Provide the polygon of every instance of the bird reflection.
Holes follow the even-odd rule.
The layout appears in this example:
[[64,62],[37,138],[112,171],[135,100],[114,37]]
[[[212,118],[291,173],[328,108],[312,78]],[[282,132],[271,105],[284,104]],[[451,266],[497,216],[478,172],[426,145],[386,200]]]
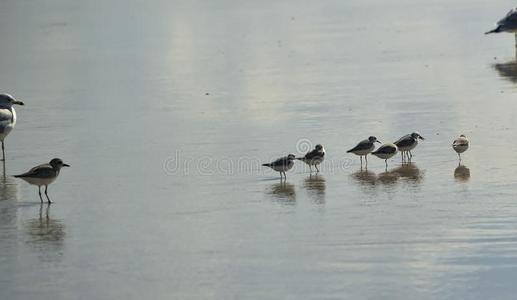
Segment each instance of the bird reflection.
[[2,176],[4,177],[0,177],[0,201],[7,200],[12,200],[16,201],[18,198],[18,181],[13,178],[14,177],[6,176]]
[[311,175],[304,179],[304,185],[302,185],[306,188],[310,195],[314,197],[314,202],[320,204],[324,204],[325,202],[325,198],[326,182],[324,177],[320,175]]
[[351,178],[359,184],[359,185],[364,186],[374,186],[376,183],[377,178],[375,173],[361,168],[360,170],[356,172],[351,174]]
[[505,63],[499,63],[493,64],[493,68],[498,72],[500,76],[514,83],[517,83],[517,61],[513,60]]
[[269,188],[268,194],[272,195],[277,201],[287,203],[294,203],[296,200],[296,194],[295,189],[293,184],[288,183],[284,181],[281,181],[281,182],[271,185],[270,190]]
[[460,164],[455,168],[454,173],[454,177],[457,181],[462,182],[467,182],[470,178],[470,169],[467,167],[463,165]]
[[415,163],[406,163],[390,171],[393,173],[396,173],[399,177],[411,182],[418,183],[423,179],[423,174],[420,170]]
[[60,220],[49,217],[50,205],[45,205],[41,204],[39,210],[39,215],[37,218],[29,219],[26,223],[26,228],[28,236],[27,242],[33,246],[41,254],[40,257],[43,260],[54,260],[60,257],[65,235],[65,226]]
[[400,176],[399,173],[398,173],[391,170],[389,171],[388,171],[378,174],[377,178],[378,182],[384,185],[389,185],[387,186],[395,185],[397,182]]

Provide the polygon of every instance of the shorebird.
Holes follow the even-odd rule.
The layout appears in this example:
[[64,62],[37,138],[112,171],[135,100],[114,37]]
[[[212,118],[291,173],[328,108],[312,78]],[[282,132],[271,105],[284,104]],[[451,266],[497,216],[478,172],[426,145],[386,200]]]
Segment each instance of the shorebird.
[[387,160],[394,156],[398,151],[398,147],[394,144],[389,143],[383,145],[379,147],[376,151],[372,152],[372,155],[378,156],[377,157],[385,160],[386,165],[386,169],[387,171],[388,163],[387,165]]
[[469,141],[466,137],[466,136],[462,134],[459,138],[455,139],[452,145],[453,148],[458,155],[460,162],[461,160],[461,156],[460,154],[466,151],[469,147]]
[[405,135],[395,142],[394,143],[398,148],[398,149],[401,153],[403,162],[404,160],[404,155],[405,153],[407,157],[410,161],[412,157],[413,156],[411,150],[415,148],[418,144],[418,139],[424,140],[424,138],[417,132],[413,132],[413,133]]
[[4,140],[14,127],[16,123],[16,114],[15,110],[12,106],[15,104],[20,105],[24,105],[24,103],[15,99],[9,94],[0,94],[0,138],[2,149],[2,161],[5,161],[5,153]]
[[27,172],[19,175],[15,175],[14,177],[20,178],[32,185],[37,185],[39,190],[39,196],[42,203],[43,203],[43,199],[41,193],[41,186],[45,186],[45,194],[49,203],[52,203],[48,196],[47,191],[48,185],[54,181],[59,174],[62,167],[70,167],[70,165],[66,164],[59,158],[54,158],[48,163],[39,165],[31,169]]
[[314,149],[306,154],[305,156],[296,158],[298,160],[300,160],[304,162],[309,165],[311,174],[312,172],[312,165],[314,165],[317,171],[318,172],[319,172],[318,165],[322,163],[324,161],[325,155],[325,151],[322,145],[321,144],[317,144]]
[[360,142],[353,148],[347,151],[347,153],[353,153],[359,156],[361,161],[361,167],[362,165],[362,156],[366,157],[365,158],[366,164],[366,167],[368,162],[367,159],[367,155],[373,151],[375,147],[374,143],[376,142],[381,143],[375,136],[371,136],[367,139],[363,140]]
[[517,7],[512,9],[507,13],[505,17],[504,17],[496,23],[496,28],[492,30],[485,32],[485,34],[504,32],[514,33],[515,35],[515,45],[517,48]]
[[295,154],[289,154],[289,155],[278,159],[270,163],[262,164],[262,166],[270,167],[271,168],[276,171],[280,172],[281,178],[282,180],[282,173],[284,177],[286,180],[286,174],[285,172],[289,170],[293,167],[295,158]]

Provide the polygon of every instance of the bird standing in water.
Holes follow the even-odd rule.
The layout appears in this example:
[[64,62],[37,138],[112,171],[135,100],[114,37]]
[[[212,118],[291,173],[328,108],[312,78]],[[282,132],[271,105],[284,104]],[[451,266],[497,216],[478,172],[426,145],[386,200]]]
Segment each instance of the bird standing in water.
[[462,134],[459,138],[455,139],[452,145],[453,148],[458,155],[459,159],[460,162],[461,160],[461,153],[465,152],[469,147],[469,141],[466,137],[466,136]]
[[54,158],[48,163],[39,165],[31,169],[27,172],[19,175],[15,175],[14,177],[20,178],[32,185],[37,185],[39,190],[39,196],[42,203],[43,199],[41,193],[41,186],[45,186],[45,194],[47,198],[48,204],[52,203],[48,196],[47,191],[48,185],[52,183],[56,179],[59,174],[62,167],[70,167],[70,165],[66,164],[59,158]]
[[314,165],[318,173],[320,171],[318,167],[318,165],[322,163],[325,157],[325,151],[322,145],[321,144],[317,144],[314,149],[306,154],[305,156],[297,158],[296,159],[304,162],[309,165],[311,174],[312,172],[312,165]]
[[5,153],[4,140],[14,127],[16,123],[16,114],[15,110],[12,106],[16,104],[19,105],[24,105],[24,103],[15,99],[15,98],[8,94],[0,94],[0,138],[2,149],[2,161],[5,161]]
[[270,167],[271,168],[276,171],[280,172],[281,178],[285,178],[286,180],[286,174],[285,172],[289,170],[293,167],[295,158],[295,154],[289,154],[288,156],[280,158],[270,163],[262,164],[262,166]]

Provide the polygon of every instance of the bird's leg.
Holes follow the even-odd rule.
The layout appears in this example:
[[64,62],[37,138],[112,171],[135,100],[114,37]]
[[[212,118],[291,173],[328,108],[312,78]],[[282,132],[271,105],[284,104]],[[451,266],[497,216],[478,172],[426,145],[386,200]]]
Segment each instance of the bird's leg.
[[312,167],[309,163],[310,173],[312,173]]
[[368,162],[367,157],[367,153],[365,156],[365,160],[366,166],[367,168]]
[[461,157],[460,153],[458,153],[459,160],[461,163]]
[[2,161],[5,161],[5,151],[4,142],[2,139],[1,143],[2,147]]
[[45,188],[45,194],[47,198],[49,204],[51,204],[52,203],[47,193],[48,185],[46,185]]
[[413,156],[410,150],[409,151],[409,157],[410,161],[412,157]]
[[315,167],[317,171],[318,174],[320,171],[317,165],[315,165]]
[[363,163],[362,157],[361,155],[360,157],[361,167]]
[[41,203],[43,203],[43,201],[41,193],[41,186],[38,186],[39,190],[38,193],[39,191],[39,195]]
[[385,159],[386,171],[387,173],[388,164],[387,163],[387,159]]

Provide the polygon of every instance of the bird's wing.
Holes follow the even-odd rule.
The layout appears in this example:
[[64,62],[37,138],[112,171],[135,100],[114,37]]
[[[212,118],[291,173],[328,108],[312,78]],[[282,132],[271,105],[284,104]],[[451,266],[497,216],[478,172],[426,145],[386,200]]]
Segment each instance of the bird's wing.
[[308,160],[309,160],[320,157],[324,156],[324,152],[321,152],[315,149],[306,154],[304,158]]
[[413,137],[409,134],[402,137],[393,144],[397,145],[399,147],[403,147],[410,146],[414,141]]
[[453,145],[458,146],[464,146],[469,144],[469,141],[467,139],[463,138],[456,138],[458,139],[454,140]]
[[4,128],[12,124],[13,120],[13,113],[8,109],[2,108],[4,109],[0,109],[0,133],[3,132]]
[[288,157],[283,157],[281,158],[280,158],[276,160],[269,165],[273,166],[284,166],[289,164],[289,160]]
[[360,142],[353,148],[347,151],[349,152],[356,151],[365,150],[369,149],[372,145],[372,143],[367,139]]
[[55,171],[53,167],[49,164],[44,164],[34,167],[27,172],[19,175],[14,176],[17,177],[27,177],[42,178],[46,178],[50,177],[55,176]]
[[383,154],[387,154],[392,153],[394,149],[393,148],[395,147],[388,145],[384,145],[380,147],[373,153]]

